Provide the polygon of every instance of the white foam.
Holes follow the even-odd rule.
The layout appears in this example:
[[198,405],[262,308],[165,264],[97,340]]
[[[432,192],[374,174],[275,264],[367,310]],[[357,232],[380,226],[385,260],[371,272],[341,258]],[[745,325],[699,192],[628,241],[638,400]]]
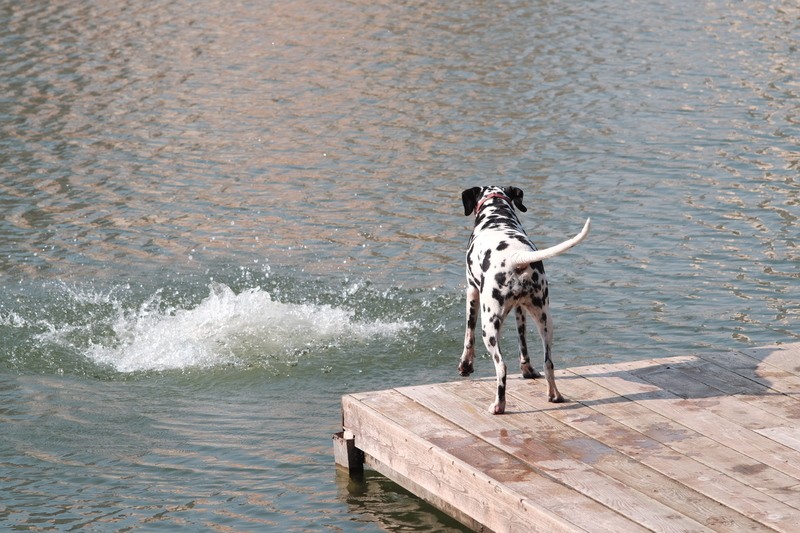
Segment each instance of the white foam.
[[27,321],[15,312],[11,311],[6,313],[0,313],[0,326],[14,327],[18,328],[27,326]]
[[[365,322],[355,320],[353,311],[320,304],[295,304],[276,301],[266,292],[259,288],[248,289],[238,294],[224,284],[213,284],[207,297],[192,309],[164,308],[159,292],[137,309],[126,309],[117,302],[110,302],[116,310],[108,325],[114,335],[88,341],[87,356],[98,364],[109,365],[121,372],[179,369],[233,365],[251,365],[268,364],[270,360],[285,360],[341,343],[345,339],[350,342],[385,336],[393,336],[410,327],[410,323],[381,321]],[[64,325],[43,334],[52,342],[72,328]]]

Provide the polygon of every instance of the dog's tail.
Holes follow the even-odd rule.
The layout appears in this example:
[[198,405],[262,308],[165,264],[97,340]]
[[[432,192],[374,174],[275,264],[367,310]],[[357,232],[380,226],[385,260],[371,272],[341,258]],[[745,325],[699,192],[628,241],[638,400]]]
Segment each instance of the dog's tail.
[[541,250],[536,250],[513,253],[510,257],[510,263],[514,266],[518,266],[538,262],[553,257],[562,253],[583,241],[588,234],[591,226],[590,218],[587,218],[584,226],[580,233],[572,238],[552,247]]

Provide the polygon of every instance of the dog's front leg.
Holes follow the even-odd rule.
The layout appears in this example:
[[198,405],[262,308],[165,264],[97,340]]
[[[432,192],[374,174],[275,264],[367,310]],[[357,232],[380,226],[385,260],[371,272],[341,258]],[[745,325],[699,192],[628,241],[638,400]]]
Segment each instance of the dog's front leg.
[[486,348],[493,360],[495,366],[497,382],[497,389],[495,402],[489,407],[489,411],[493,414],[504,414],[506,405],[506,384],[507,368],[503,360],[500,348],[500,328],[503,318],[502,314],[503,312],[498,306],[482,314],[482,335]]
[[479,302],[479,293],[478,289],[470,285],[467,289],[466,294],[466,327],[464,343],[464,349],[459,363],[458,370],[461,376],[467,376],[474,372],[474,368],[473,364],[474,358],[475,330],[477,321]]

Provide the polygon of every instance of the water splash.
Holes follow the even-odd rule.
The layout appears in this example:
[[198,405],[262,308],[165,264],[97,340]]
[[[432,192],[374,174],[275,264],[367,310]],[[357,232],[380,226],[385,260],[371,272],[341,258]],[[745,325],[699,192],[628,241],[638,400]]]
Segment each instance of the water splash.
[[[56,324],[46,321],[38,321],[39,332],[35,336],[39,343],[67,347],[80,352],[97,365],[110,367],[119,372],[155,371],[226,366],[265,366],[274,361],[290,362],[301,356],[336,346],[343,342],[364,342],[374,338],[396,336],[414,325],[405,321],[356,319],[354,311],[326,304],[313,303],[282,303],[260,288],[249,288],[237,293],[225,284],[214,283],[209,286],[209,294],[194,306],[170,304],[160,290],[139,305],[132,305],[112,292],[101,293],[70,290],[69,298],[73,305],[82,309],[79,317]],[[4,319],[9,325],[23,325],[22,317],[9,315]]]

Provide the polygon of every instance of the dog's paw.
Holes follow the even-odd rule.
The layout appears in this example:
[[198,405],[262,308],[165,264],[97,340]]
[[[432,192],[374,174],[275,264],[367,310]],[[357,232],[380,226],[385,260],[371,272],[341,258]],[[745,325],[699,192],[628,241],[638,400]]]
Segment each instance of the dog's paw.
[[458,367],[458,371],[461,376],[468,376],[474,372],[473,363],[465,361],[461,361]]
[[560,394],[558,394],[554,396],[550,396],[548,399],[549,402],[554,403],[563,403],[564,401],[564,397]]
[[492,404],[489,408],[489,412],[492,414],[497,415],[505,413],[505,409],[506,405],[504,400],[503,402],[496,402]]
[[541,374],[534,369],[530,363],[524,363],[520,365],[520,367],[522,373],[522,377],[526,379],[533,379],[541,377]]

